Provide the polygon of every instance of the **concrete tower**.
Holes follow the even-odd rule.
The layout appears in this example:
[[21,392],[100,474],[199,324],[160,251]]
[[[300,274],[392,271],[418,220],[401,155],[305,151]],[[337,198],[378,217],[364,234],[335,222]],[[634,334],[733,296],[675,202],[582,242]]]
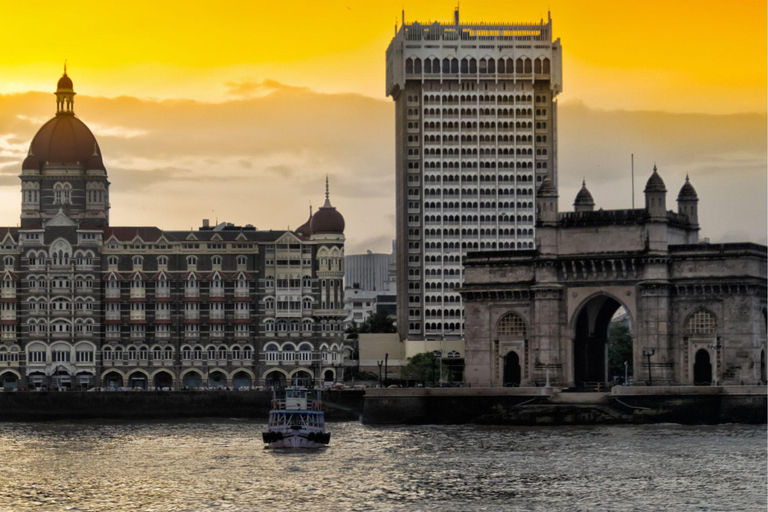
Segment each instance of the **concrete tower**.
[[547,177],[557,187],[556,123],[556,95],[562,90],[560,40],[552,40],[552,21],[527,24],[478,24],[461,22],[457,8],[452,23],[403,23],[387,49],[386,93],[396,101],[396,149],[398,309],[398,326],[402,338],[459,338],[463,332],[463,307],[457,289],[463,281],[462,258],[470,250],[533,249],[535,244],[535,189]]

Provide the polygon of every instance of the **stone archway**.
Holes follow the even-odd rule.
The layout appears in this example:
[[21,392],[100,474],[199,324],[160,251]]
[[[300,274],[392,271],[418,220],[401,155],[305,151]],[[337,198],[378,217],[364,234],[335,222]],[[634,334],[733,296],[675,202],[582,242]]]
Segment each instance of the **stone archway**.
[[694,380],[694,385],[711,385],[712,379],[712,366],[709,352],[705,349],[699,349],[695,355],[693,370]]
[[508,387],[519,387],[521,383],[521,369],[519,356],[516,351],[511,351],[504,356],[503,381],[503,386]]
[[154,387],[161,390],[166,389],[173,389],[173,375],[169,371],[165,370],[160,370],[154,375],[153,380]]
[[604,385],[609,381],[608,368],[608,331],[613,317],[620,308],[624,308],[623,304],[612,296],[601,293],[586,300],[576,314],[573,326],[574,331],[573,350],[573,378],[575,387],[587,390],[593,390]]

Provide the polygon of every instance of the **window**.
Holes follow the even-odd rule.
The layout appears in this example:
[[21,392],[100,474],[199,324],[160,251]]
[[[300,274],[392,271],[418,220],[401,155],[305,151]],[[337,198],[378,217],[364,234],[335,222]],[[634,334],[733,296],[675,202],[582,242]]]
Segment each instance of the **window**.
[[187,266],[190,267],[196,267],[197,263],[197,257],[195,256],[188,256],[187,259]]
[[119,264],[118,263],[119,260],[117,256],[110,256],[108,259],[108,265],[111,266],[115,267]]
[[160,256],[158,259],[158,265],[164,267],[168,265],[168,258],[165,256]]
[[237,263],[238,267],[242,267],[246,266],[247,262],[247,257],[242,255],[237,257]]
[[222,264],[222,257],[220,256],[213,256],[212,259],[212,264],[215,268],[216,267],[220,268]]
[[134,256],[132,260],[134,267],[138,267],[140,268],[143,264],[143,258],[140,256]]
[[692,333],[699,334],[711,334],[716,332],[717,326],[715,317],[708,311],[702,309],[695,312],[689,319],[687,323],[687,330]]
[[508,313],[499,321],[497,331],[498,336],[526,337],[526,327],[521,317],[513,313]]

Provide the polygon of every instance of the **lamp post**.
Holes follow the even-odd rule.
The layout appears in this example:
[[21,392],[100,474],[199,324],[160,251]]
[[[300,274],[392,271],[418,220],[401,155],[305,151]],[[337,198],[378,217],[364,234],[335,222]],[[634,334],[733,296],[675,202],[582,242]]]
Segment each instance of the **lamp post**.
[[379,370],[379,386],[381,389],[382,385],[382,370],[383,362],[381,361],[377,361],[377,363]]
[[713,369],[713,376],[712,385],[717,386],[719,385],[718,372],[717,362],[718,356],[718,350],[723,347],[717,339],[709,348],[713,350],[714,354]]
[[624,362],[625,374],[624,385],[627,386],[628,384],[628,361],[626,361]]
[[652,386],[652,377],[651,368],[650,357],[655,354],[655,349],[643,349],[642,353],[643,357],[647,357],[648,367],[648,377],[649,375],[648,384],[650,386]]
[[440,374],[439,381],[441,387],[442,385],[442,356],[444,352],[443,349],[433,350],[433,361],[437,360],[439,364],[439,376]]
[[384,366],[384,379],[383,383],[385,387],[386,386],[388,378],[388,353],[385,353]]

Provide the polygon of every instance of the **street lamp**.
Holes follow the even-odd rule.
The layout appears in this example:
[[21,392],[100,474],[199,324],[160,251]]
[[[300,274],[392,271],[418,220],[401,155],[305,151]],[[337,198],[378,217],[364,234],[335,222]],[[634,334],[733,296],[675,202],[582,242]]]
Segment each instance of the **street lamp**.
[[716,386],[719,385],[717,364],[718,354],[718,350],[723,347],[717,339],[709,348],[714,351],[713,372],[713,378],[712,385]]
[[384,385],[385,387],[388,379],[388,353],[385,353],[384,368]]
[[627,386],[629,381],[628,380],[628,361],[625,361],[624,363],[625,373],[624,386]]
[[382,370],[383,362],[381,361],[377,361],[377,363],[379,370],[379,386],[381,389],[382,385]]
[[649,375],[648,384],[650,386],[652,386],[652,377],[651,368],[650,357],[655,354],[655,349],[643,349],[642,354],[642,356],[647,358],[648,364],[648,377]]
[[439,363],[440,380],[439,381],[441,387],[442,385],[442,356],[444,352],[444,350],[443,349],[433,350],[433,361],[437,360]]

